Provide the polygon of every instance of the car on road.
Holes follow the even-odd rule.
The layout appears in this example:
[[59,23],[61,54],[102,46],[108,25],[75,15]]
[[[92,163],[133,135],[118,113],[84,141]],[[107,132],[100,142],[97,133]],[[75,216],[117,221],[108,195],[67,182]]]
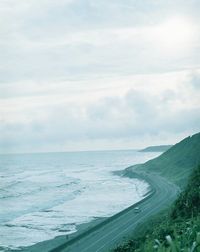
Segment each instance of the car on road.
[[139,207],[135,207],[134,210],[135,213],[137,213],[141,212],[141,209]]

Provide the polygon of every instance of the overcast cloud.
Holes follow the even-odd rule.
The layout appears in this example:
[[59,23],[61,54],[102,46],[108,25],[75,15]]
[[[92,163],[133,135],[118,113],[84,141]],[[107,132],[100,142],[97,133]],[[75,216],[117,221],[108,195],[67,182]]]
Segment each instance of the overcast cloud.
[[185,1],[181,0],[169,1],[99,0],[1,0],[0,6],[0,152],[25,152],[106,149],[138,148],[155,144],[172,144],[186,136],[198,132],[200,128],[200,45],[200,20],[198,11],[200,7],[199,0]]

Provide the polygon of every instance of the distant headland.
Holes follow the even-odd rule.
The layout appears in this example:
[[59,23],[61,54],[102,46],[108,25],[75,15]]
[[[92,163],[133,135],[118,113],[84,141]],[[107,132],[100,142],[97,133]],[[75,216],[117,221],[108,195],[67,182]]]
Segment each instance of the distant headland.
[[161,145],[157,146],[150,146],[143,149],[139,150],[139,152],[164,152],[171,148],[173,145]]

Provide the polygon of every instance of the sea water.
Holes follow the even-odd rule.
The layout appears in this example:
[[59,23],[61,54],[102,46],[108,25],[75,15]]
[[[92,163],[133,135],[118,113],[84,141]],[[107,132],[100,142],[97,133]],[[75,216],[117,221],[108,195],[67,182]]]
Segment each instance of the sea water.
[[114,175],[113,171],[121,170],[131,165],[146,161],[160,154],[161,153],[147,153],[130,150],[125,150],[121,151],[104,151],[82,152],[51,153],[31,154],[18,154],[0,155],[0,247],[5,249],[8,248],[15,249],[23,246],[27,246],[65,234],[76,232],[78,224],[89,222],[94,219],[100,217],[108,217],[122,210],[136,202],[140,201],[149,190],[149,185],[144,181],[122,177]]

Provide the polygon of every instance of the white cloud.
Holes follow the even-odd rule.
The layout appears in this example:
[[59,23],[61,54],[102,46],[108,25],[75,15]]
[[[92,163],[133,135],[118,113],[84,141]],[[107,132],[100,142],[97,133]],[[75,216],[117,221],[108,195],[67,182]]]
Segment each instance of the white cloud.
[[[37,94],[27,97],[27,94],[22,96],[8,97],[1,100],[1,109],[1,115],[3,115],[1,122],[1,140],[2,144],[1,151],[5,150],[16,151],[20,149],[29,149],[29,151],[40,150],[54,150],[75,148],[82,149],[101,148],[102,145],[112,148],[120,148],[119,143],[126,147],[126,142],[132,141],[132,148],[135,144],[139,144],[139,137],[142,144],[145,138],[155,142],[162,137],[162,141],[169,142],[175,135],[180,137],[198,131],[200,123],[199,107],[200,92],[192,85],[190,72],[177,72],[179,73],[160,74],[160,76],[149,75],[145,76],[135,76],[128,80],[123,78],[117,83],[113,82],[111,86],[110,78],[104,82],[103,87],[99,89],[96,82],[92,90],[92,83],[88,84],[81,92],[76,92],[76,87],[71,86],[71,92],[68,85],[68,87],[61,83],[61,89],[56,91],[56,84],[51,84],[52,89],[48,90],[48,85],[41,86],[45,95],[39,97]],[[88,143],[85,147],[83,143]],[[29,94],[33,94],[31,90]]]
[[75,148],[79,149],[83,148],[114,147],[127,146],[132,143],[138,144],[140,139],[152,141],[171,139],[177,134],[182,136],[198,130],[199,118],[198,114],[199,104],[199,59],[200,25],[198,11],[199,1],[186,2],[180,1],[121,1],[63,0],[59,1],[47,0],[1,0],[0,5],[0,55],[0,131],[1,150],[16,151],[20,145],[21,151],[28,148],[32,151],[39,148],[46,150],[52,149],[57,150]]
[[[85,76],[89,79],[91,75],[121,75],[133,73],[136,74],[155,73],[178,70],[188,68],[195,68],[199,67],[198,59],[200,38],[199,33],[199,24],[196,20],[196,17],[189,17],[185,13],[179,14],[164,15],[162,19],[159,17],[147,20],[143,24],[144,14],[150,15],[146,9],[145,4],[152,8],[152,10],[159,8],[164,9],[164,3],[157,5],[151,3],[139,4],[133,3],[131,11],[131,3],[125,3],[121,1],[106,3],[108,2],[76,1],[63,0],[58,2],[49,0],[37,1],[12,1],[10,0],[1,2],[1,16],[2,24],[0,24],[1,36],[0,42],[1,46],[0,73],[0,82],[8,82],[30,80],[58,80],[58,78]],[[120,25],[111,20],[118,14],[121,19],[127,15],[130,23]],[[101,17],[101,25],[97,19],[100,9],[102,17],[110,15],[105,25]],[[132,19],[133,14],[132,10],[136,16],[140,13],[139,23]],[[122,5],[126,8],[121,9]],[[171,5],[167,6],[170,10]]]

